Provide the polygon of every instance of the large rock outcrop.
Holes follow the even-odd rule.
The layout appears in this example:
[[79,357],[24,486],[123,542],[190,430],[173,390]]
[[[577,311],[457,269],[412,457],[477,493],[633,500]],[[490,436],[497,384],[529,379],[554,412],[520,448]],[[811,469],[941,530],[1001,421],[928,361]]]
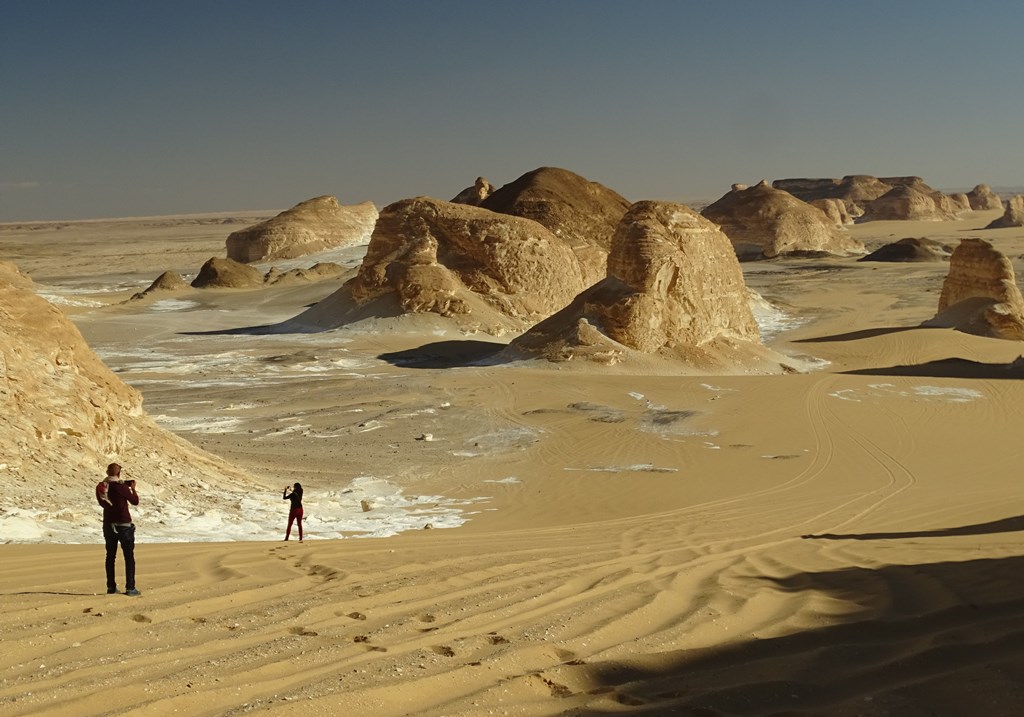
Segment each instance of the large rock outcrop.
[[720,199],[703,210],[702,215],[718,224],[731,241],[740,260],[771,258],[787,253],[798,252],[823,252],[840,255],[864,253],[862,242],[849,236],[820,210],[784,191],[762,182],[753,187],[743,188],[739,184]]
[[999,196],[986,184],[977,184],[967,195],[972,210],[979,211],[985,211],[998,209],[1002,208],[1003,204]]
[[1024,195],[1017,194],[1006,201],[1005,206],[1004,214],[985,227],[987,229],[1015,227],[1020,227],[1024,226]]
[[943,285],[936,316],[923,325],[955,328],[967,333],[1011,340],[1024,340],[1024,300],[1017,285],[1013,268],[1009,259],[983,239],[971,238],[962,240],[952,254],[949,271]]
[[521,330],[565,306],[584,286],[580,265],[569,244],[533,220],[498,213],[482,208],[422,197],[398,201],[382,210],[358,274],[334,294],[291,321],[297,326],[336,327],[364,318],[396,316],[403,314],[437,314],[463,330],[478,330],[496,334]]
[[378,213],[372,202],[342,206],[334,196],[321,196],[303,202],[265,221],[230,234],[226,241],[227,258],[244,263],[295,258],[328,249],[365,243],[371,235]]
[[564,169],[543,166],[528,173],[494,191],[480,206],[493,211],[534,220],[568,243],[579,259],[587,286],[604,276],[607,254],[616,226],[629,207],[630,202],[609,188]]
[[154,294],[181,291],[189,288],[189,284],[180,274],[170,271],[166,271],[150,284],[150,286],[144,290],[133,295],[129,301],[139,300],[147,298]]
[[539,356],[552,361],[593,360],[613,365],[632,352],[655,354],[707,369],[730,364],[735,367],[763,350],[740,267],[729,240],[717,226],[687,206],[665,202],[643,201],[635,203],[619,224],[612,241],[605,278],[576,297],[571,304],[511,342],[507,353]]
[[[218,483],[253,486],[246,474],[155,425],[143,410],[140,392],[122,382],[90,349],[77,329],[59,309],[35,294],[32,281],[9,263],[0,262],[0,482],[5,498],[0,517],[21,511],[79,514],[96,505],[88,498],[108,462],[121,462],[145,484],[149,505],[162,494],[179,495]],[[45,538],[45,516],[39,518],[40,539]],[[81,518],[92,524],[97,518],[90,513]]]
[[944,195],[938,192],[930,193],[912,183],[898,184],[882,196],[867,203],[865,207],[864,221],[893,220],[938,221],[955,219],[957,214],[952,201]]

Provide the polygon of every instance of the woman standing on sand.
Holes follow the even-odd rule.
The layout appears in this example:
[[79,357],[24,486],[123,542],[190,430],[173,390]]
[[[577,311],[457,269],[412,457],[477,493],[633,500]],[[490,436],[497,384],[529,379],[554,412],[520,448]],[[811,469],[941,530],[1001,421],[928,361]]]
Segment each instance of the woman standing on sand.
[[301,484],[297,482],[291,487],[285,486],[283,493],[283,500],[291,500],[291,505],[288,520],[285,541],[289,540],[293,522],[297,522],[299,542],[303,542],[303,532],[302,523],[303,511],[302,500],[303,490]]

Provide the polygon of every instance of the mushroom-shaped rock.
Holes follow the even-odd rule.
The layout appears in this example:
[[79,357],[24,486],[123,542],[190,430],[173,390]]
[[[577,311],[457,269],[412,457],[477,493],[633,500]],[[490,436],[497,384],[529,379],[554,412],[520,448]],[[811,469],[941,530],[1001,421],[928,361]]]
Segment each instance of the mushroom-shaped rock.
[[762,182],[752,188],[731,191],[702,211],[703,215],[720,226],[733,245],[740,260],[770,258],[793,252],[823,252],[840,255],[864,253],[862,242],[849,236],[820,210],[786,192]]
[[607,253],[616,226],[629,207],[629,202],[611,189],[564,169],[543,166],[526,174],[494,191],[480,206],[493,211],[531,219],[541,224],[568,243],[579,258],[587,286],[604,276]]
[[1024,340],[1024,300],[1016,283],[1013,267],[1009,259],[983,239],[971,238],[962,240],[951,256],[949,271],[943,285],[936,316],[922,325],[949,327],[973,334],[1013,340]]
[[264,285],[264,277],[256,268],[231,259],[213,257],[204,264],[190,286],[196,288],[253,288]]
[[227,258],[246,263],[262,261],[295,258],[328,249],[365,243],[372,232],[378,213],[372,202],[341,206],[335,196],[321,196],[303,202],[267,220],[230,234],[226,241]]
[[746,351],[763,350],[739,264],[728,238],[712,223],[687,206],[667,202],[643,201],[635,203],[621,220],[612,240],[606,278],[581,293],[571,304],[510,343],[509,351],[541,356],[557,362],[579,358],[615,363],[629,350],[676,359],[708,367],[723,359],[722,348],[727,346],[734,361]]
[[1024,195],[1017,194],[1007,200],[1005,207],[1004,214],[986,226],[986,229],[1004,228],[1013,227],[1020,227],[1024,226]]
[[976,211],[982,211],[993,210],[1002,208],[1003,204],[999,196],[986,184],[977,184],[967,195],[971,208]]

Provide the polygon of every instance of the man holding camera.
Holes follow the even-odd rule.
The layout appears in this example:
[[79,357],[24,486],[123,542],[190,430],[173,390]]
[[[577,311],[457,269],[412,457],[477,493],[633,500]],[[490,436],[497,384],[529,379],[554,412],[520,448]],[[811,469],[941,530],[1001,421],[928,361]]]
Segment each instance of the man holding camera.
[[137,596],[141,594],[135,587],[135,561],[134,556],[135,528],[127,505],[139,505],[139,498],[136,492],[134,480],[122,479],[120,464],[112,463],[108,465],[105,479],[96,486],[97,501],[103,509],[103,532],[106,549],[106,566],[107,594],[118,593],[115,577],[115,565],[118,546],[120,544],[124,558],[125,565],[126,595]]

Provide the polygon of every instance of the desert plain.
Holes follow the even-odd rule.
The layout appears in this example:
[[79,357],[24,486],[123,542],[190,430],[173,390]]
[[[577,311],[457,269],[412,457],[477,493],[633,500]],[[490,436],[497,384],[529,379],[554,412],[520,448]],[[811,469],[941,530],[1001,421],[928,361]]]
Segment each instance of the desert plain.
[[[238,329],[284,322],[335,291],[358,267],[365,245],[324,253],[347,270],[332,280],[251,290],[190,290],[157,300],[125,302],[166,269],[192,275],[208,257],[223,255],[226,233],[273,213],[236,214],[0,225],[0,259],[13,262],[73,321],[97,356],[144,397],[144,410],[160,425],[252,477],[245,499],[223,503],[219,485],[160,495],[162,512],[153,512],[154,477],[135,472],[142,501],[136,511],[139,598],[105,594],[98,508],[88,488],[52,492],[59,505],[25,506],[6,522],[0,576],[0,714],[6,715],[514,715],[832,715],[836,716],[1017,715],[1024,709],[1024,543],[1024,493],[1020,486],[1024,400],[1020,343],[919,325],[933,316],[949,262],[882,263],[839,257],[793,257],[743,263],[744,281],[778,309],[760,327],[765,344],[804,367],[797,372],[707,374],[666,368],[478,360],[500,338],[456,332],[427,315],[306,333],[237,333]],[[926,237],[955,246],[962,238],[984,237],[1024,271],[1024,228],[982,229],[1001,212],[986,211],[943,222],[872,221],[845,229],[870,250],[903,237]],[[282,542],[286,509],[280,489],[297,480],[306,488],[306,540]]]

